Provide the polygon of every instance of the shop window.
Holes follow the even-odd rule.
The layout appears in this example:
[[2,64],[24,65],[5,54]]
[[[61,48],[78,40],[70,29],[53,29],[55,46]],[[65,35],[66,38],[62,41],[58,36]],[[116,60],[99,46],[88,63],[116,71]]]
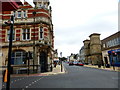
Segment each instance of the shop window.
[[23,51],[16,51],[12,53],[12,57],[11,62],[12,65],[17,65],[26,64],[25,52]]

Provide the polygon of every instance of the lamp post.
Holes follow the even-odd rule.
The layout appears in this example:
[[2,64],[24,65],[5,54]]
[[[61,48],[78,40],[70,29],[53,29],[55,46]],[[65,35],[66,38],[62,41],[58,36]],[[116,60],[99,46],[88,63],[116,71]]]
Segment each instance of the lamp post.
[[9,45],[8,58],[8,63],[7,68],[8,72],[7,77],[6,90],[10,90],[10,80],[11,66],[11,56],[12,52],[11,54],[12,50],[12,46],[13,32],[14,20],[14,16],[12,14],[10,22],[11,23],[5,22],[5,24],[10,25],[10,32]]
[[35,18],[36,12],[34,10],[33,14],[34,18],[34,33],[33,46],[33,74],[34,72],[34,68],[35,56]]

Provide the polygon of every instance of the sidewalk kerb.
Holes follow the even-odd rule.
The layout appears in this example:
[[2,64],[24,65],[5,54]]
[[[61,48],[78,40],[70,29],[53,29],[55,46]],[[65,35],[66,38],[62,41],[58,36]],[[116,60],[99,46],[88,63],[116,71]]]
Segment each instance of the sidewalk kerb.
[[98,68],[97,66],[87,65],[83,65],[86,67],[90,68],[94,68],[104,70],[111,71],[120,72],[120,71],[111,69],[112,68],[102,68],[104,67]]

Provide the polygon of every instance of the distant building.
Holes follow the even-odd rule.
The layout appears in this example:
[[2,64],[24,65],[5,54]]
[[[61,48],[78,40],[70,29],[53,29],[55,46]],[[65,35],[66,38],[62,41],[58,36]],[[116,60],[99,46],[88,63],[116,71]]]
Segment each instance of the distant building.
[[112,65],[113,62],[115,66],[120,66],[120,31],[119,31],[114,34],[102,40],[102,52],[103,60],[106,66],[108,64],[111,65]]
[[71,53],[71,55],[69,57],[69,62],[74,61],[75,61],[74,56],[75,55]]
[[69,61],[73,61],[71,62],[75,61],[78,61],[79,55],[77,54],[70,53],[72,54],[69,56]]
[[[0,39],[2,42],[2,64],[3,66],[7,65],[8,57],[8,48],[9,40],[10,28],[9,26],[4,24],[4,22],[9,20],[11,15],[14,14],[15,18],[14,28],[13,35],[13,41],[12,56],[11,65],[13,69],[13,73],[22,73],[22,69],[24,69],[28,67],[28,61],[26,57],[26,53],[30,51],[32,53],[33,59],[30,59],[30,71],[37,72],[45,72],[50,71],[50,67],[52,66],[52,62],[54,53],[54,36],[52,20],[52,11],[51,6],[48,5],[50,4],[49,0],[33,0],[34,2],[35,7],[32,7],[29,3],[25,1],[24,4],[19,7],[16,11],[3,11],[2,14],[2,20],[3,18],[2,27],[2,32],[1,30],[2,36],[1,34]],[[23,70],[24,72],[25,72],[25,70]]]
[[79,61],[84,62],[85,62],[85,52],[84,47],[83,45],[79,52]]

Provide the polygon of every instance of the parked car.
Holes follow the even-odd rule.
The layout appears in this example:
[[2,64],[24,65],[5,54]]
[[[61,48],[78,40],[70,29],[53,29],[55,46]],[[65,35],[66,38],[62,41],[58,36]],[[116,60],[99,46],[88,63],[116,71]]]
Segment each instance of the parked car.
[[73,62],[69,62],[69,65],[74,65]]
[[78,61],[74,61],[73,64],[76,65],[77,65]]
[[77,66],[83,66],[85,65],[81,62],[79,62],[78,61]]

